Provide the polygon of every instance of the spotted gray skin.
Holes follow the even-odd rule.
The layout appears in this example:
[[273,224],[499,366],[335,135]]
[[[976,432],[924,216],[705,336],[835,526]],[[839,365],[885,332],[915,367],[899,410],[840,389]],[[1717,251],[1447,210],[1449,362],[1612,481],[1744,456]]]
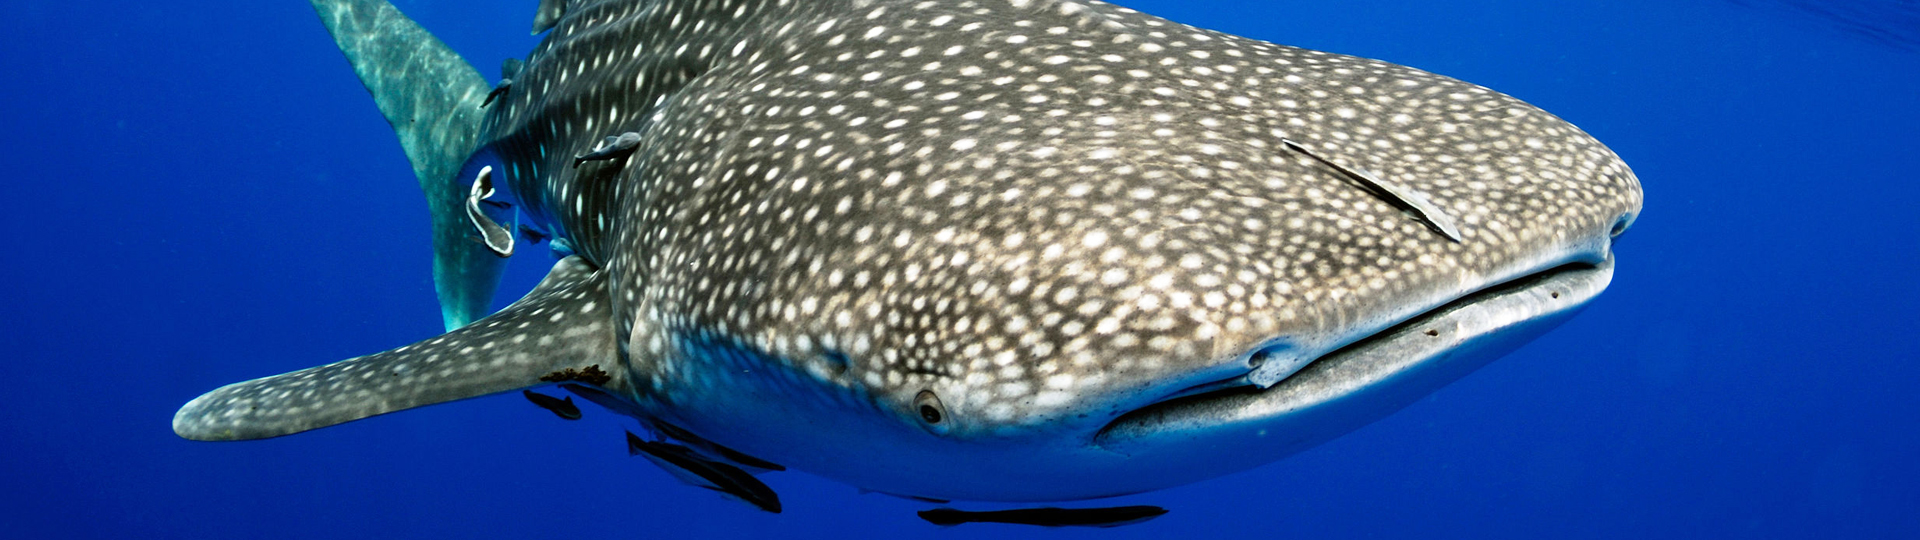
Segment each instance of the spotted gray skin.
[[[609,338],[605,275],[581,259],[570,258],[560,261],[546,279],[523,299],[486,318],[441,336],[393,350],[272,377],[229,385],[188,402],[175,417],[174,430],[183,437],[200,440],[242,440],[275,437],[399,410],[504,391],[496,386],[502,381],[514,381],[528,387],[545,374],[577,365],[606,365],[612,362],[616,347]],[[579,324],[566,327],[547,327],[561,315],[572,315]],[[540,332],[517,331],[539,326]]]
[[[656,0],[570,2],[504,95],[491,104],[470,169],[490,163],[531,221],[564,240],[607,282],[614,380],[603,386],[642,422],[666,422],[747,454],[888,493],[943,499],[1038,501],[1101,497],[1162,488],[1252,467],[1377,419],[1562,320],[1604,287],[1613,267],[1609,241],[1638,215],[1642,194],[1633,173],[1607,148],[1561,119],[1486,88],[1394,64],[1277,45],[1189,27],[1103,3],[1035,0]],[[260,420],[191,404],[175,420],[183,437]],[[642,138],[629,157],[573,164],[607,137],[633,132]],[[558,315],[523,332],[552,333],[602,321]],[[539,383],[501,375],[484,387],[500,392]],[[424,379],[397,385],[398,394],[442,384]],[[282,394],[274,406],[314,408]]]

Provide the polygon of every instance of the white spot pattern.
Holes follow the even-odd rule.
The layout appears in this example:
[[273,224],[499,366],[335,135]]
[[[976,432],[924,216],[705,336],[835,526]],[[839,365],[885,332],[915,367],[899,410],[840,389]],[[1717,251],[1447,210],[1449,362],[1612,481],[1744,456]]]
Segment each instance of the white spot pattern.
[[[1522,102],[1471,84],[1388,63],[1275,45],[1179,25],[1111,5],[1063,1],[716,1],[596,2],[575,8],[527,63],[515,97],[491,119],[497,146],[526,164],[513,188],[588,258],[607,264],[615,280],[615,314],[632,350],[658,353],[629,359],[642,392],[664,400],[701,391],[689,343],[725,343],[816,378],[900,411],[920,389],[938,389],[958,414],[1000,410],[1000,424],[1035,424],[1092,407],[1117,407],[1111,396],[1151,393],[1220,373],[1275,338],[1308,343],[1439,303],[1589,241],[1640,207],[1638,183],[1617,157],[1578,129]],[[1452,243],[1332,167],[1285,147],[1284,140],[1419,192],[1458,220],[1464,242]],[[627,164],[568,169],[564,163],[603,136],[638,131],[646,140]]]
[[[604,268],[590,287],[566,293],[562,308],[523,304],[449,335],[381,354],[219,389],[184,408],[175,426],[216,438],[296,431],[475,392],[452,381],[506,382],[535,366],[612,353],[590,337],[622,340],[625,372],[637,399],[666,405],[714,395],[738,372],[781,378],[801,398],[872,407],[912,423],[915,394],[937,392],[955,426],[945,436],[1012,432],[1088,416],[1093,424],[1183,388],[1244,373],[1249,355],[1278,340],[1308,351],[1594,247],[1640,209],[1639,183],[1616,155],[1576,128],[1528,104],[1474,85],[1389,63],[1292,48],[1188,27],[1103,3],[1056,0],[575,0],[490,112],[484,139],[505,163],[508,190],[536,222],[578,251],[583,265]],[[1456,220],[1463,241],[1452,243],[1338,169],[1363,170],[1415,193]],[[572,164],[606,137],[632,131],[643,139],[630,157]]]

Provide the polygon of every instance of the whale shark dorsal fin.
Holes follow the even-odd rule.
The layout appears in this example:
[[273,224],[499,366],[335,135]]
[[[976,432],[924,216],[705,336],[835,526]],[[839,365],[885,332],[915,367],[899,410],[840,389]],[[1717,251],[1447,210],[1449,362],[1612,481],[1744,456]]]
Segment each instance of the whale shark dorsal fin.
[[541,0],[538,7],[532,27],[531,34],[537,35],[554,27],[565,14],[569,0]]
[[277,437],[395,411],[557,382],[584,383],[611,390],[625,388],[617,358],[606,275],[577,256],[560,260],[541,284],[521,300],[492,315],[439,337],[380,353],[290,373],[228,385],[194,399],[177,412],[172,426],[181,437],[198,440],[241,440]]
[[488,313],[505,264],[486,247],[466,240],[470,227],[465,210],[466,191],[458,173],[475,148],[483,113],[480,105],[492,88],[468,62],[385,0],[310,0],[314,8],[400,140],[428,202],[434,233],[434,279],[446,329],[458,328]]

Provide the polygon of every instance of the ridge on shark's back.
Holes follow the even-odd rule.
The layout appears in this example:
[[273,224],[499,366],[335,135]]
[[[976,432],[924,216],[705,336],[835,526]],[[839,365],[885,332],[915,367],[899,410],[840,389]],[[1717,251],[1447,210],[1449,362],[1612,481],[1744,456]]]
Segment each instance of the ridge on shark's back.
[[[1518,100],[1471,84],[1389,63],[1277,45],[1189,27],[1104,3],[1055,0],[544,0],[534,25],[547,38],[490,90],[460,58],[381,0],[312,0],[406,146],[435,212],[436,276],[451,332],[395,350],[220,388],[186,404],[173,420],[180,436],[207,441],[274,437],[413,407],[551,384],[639,420],[651,435],[630,445],[685,480],[777,510],[778,499],[752,475],[789,466],[885,493],[940,500],[1057,501],[1113,496],[1175,486],[1264,464],[1379,419],[1562,322],[1607,286],[1613,270],[1611,242],[1640,212],[1640,184],[1615,154],[1576,127]],[[517,227],[526,238],[550,238],[560,260],[547,278],[518,303],[466,325],[453,301],[489,296]]]

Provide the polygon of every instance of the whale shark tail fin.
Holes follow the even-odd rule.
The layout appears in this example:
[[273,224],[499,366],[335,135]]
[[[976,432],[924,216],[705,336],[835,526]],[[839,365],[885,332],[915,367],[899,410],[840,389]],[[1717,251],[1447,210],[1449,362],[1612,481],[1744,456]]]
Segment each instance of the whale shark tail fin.
[[609,395],[625,394],[624,369],[620,369],[605,274],[577,256],[560,260],[542,283],[521,300],[472,324],[431,339],[384,352],[317,367],[225,386],[190,401],[174,415],[173,430],[182,438],[211,441],[262,439],[297,433],[390,412],[548,384],[564,383],[571,387],[589,387]]
[[411,163],[429,206],[433,228],[434,280],[447,330],[461,327],[487,314],[505,263],[484,245],[470,241],[471,229],[464,212],[466,179],[458,177],[464,163],[475,149],[483,111],[480,105],[490,93],[490,86],[469,63],[385,0],[311,0],[313,7],[394,130]]

